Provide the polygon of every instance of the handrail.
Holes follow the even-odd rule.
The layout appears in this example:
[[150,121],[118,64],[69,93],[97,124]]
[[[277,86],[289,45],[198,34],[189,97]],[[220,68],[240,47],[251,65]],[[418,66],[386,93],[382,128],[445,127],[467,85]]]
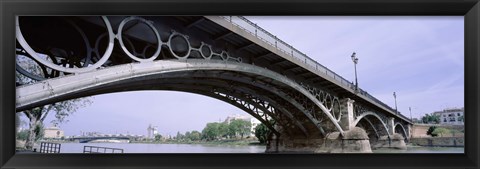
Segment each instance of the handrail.
[[[280,51],[304,63],[303,64],[302,67],[309,67],[316,70],[317,72],[322,73],[333,78],[336,81],[340,83],[343,87],[354,89],[355,87],[352,82],[350,82],[341,76],[332,71],[326,67],[320,64],[297,49],[278,38],[274,35],[244,17],[240,16],[220,16],[224,19],[241,29],[253,35],[259,39],[275,48]],[[393,112],[397,112],[397,111],[366,92],[359,88],[359,93],[364,96],[381,105]],[[402,117],[409,121],[411,120],[407,118],[399,112],[396,114]]]

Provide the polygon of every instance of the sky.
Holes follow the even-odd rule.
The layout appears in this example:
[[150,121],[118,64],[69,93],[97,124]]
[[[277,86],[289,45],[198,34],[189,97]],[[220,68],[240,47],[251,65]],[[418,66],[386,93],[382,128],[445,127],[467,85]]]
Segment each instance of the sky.
[[[350,57],[354,51],[359,59],[357,66],[358,81],[359,87],[391,107],[395,107],[393,92],[396,92],[398,109],[405,117],[410,117],[409,107],[414,118],[419,118],[425,114],[453,107],[464,107],[464,22],[462,16],[280,16],[249,16],[250,20],[346,79],[351,81],[355,79],[353,62]],[[67,136],[78,135],[82,132],[89,132],[96,131],[106,134],[124,133],[146,135],[148,124],[157,125],[161,135],[175,135],[178,131],[183,132],[195,130],[201,131],[206,123],[222,121],[229,115],[239,114],[244,115],[249,115],[239,109],[224,102],[204,96],[182,92],[160,91],[138,91],[99,95],[90,97],[93,102],[90,106],[80,109],[68,118],[69,121],[60,125]],[[46,124],[54,118],[52,113],[46,120]]]

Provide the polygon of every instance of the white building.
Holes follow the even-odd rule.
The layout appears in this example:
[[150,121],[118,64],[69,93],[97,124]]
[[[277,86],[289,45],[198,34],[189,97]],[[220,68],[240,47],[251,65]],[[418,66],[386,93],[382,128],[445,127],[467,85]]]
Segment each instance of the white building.
[[440,111],[434,112],[434,115],[436,115],[440,117],[440,124],[460,125],[462,125],[464,124],[464,108],[451,108],[449,109],[445,109],[442,111]]
[[53,127],[48,127],[44,128],[44,138],[52,138],[59,139],[63,137],[64,137],[64,131],[59,129],[58,127],[52,126]]
[[153,126],[150,124],[147,129],[147,138],[153,139],[153,137],[154,139],[157,134],[158,136],[158,128],[157,126]]

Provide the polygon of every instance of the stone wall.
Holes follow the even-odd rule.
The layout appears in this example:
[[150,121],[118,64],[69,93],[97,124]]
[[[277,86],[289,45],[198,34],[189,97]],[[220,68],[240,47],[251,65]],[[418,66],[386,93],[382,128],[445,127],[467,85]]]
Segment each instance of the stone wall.
[[[448,125],[430,124],[414,124],[412,128],[412,137],[415,138],[432,137],[426,134],[429,128],[429,127],[433,126],[456,130],[460,131],[464,129],[464,126],[462,125]],[[456,133],[455,136],[458,137],[463,137],[463,134],[461,133]],[[447,135],[443,135],[446,137],[452,137],[454,136],[450,133],[445,134]]]
[[464,147],[464,138],[462,137],[432,137],[428,138],[411,138],[410,142],[415,145],[424,146],[439,146],[458,147]]

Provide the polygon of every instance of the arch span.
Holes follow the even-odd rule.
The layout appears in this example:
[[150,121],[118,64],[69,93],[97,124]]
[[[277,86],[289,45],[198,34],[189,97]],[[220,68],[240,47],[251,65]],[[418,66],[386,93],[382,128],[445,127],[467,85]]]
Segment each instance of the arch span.
[[353,124],[353,126],[357,126],[361,120],[365,119],[368,117],[374,117],[374,118],[370,120],[375,120],[375,121],[377,125],[373,125],[373,123],[369,120],[368,120],[373,127],[374,127],[376,131],[378,136],[385,136],[385,135],[389,136],[393,134],[394,133],[390,133],[387,126],[384,122],[380,116],[373,112],[365,112],[356,118]]
[[[219,77],[220,80],[223,73],[230,73],[228,77],[234,77],[240,79],[247,74],[254,79],[250,83],[249,87],[259,89],[253,91],[267,91],[283,98],[283,103],[288,102],[295,109],[300,109],[303,114],[303,118],[310,120],[306,130],[318,129],[324,135],[324,130],[319,126],[318,121],[314,121],[311,114],[306,113],[304,108],[282,90],[287,90],[298,93],[304,96],[321,110],[321,115],[326,118],[322,122],[332,124],[334,130],[338,131],[343,135],[344,132],[328,109],[309,92],[299,84],[282,75],[272,71],[252,65],[242,63],[210,60],[201,60],[191,59],[182,61],[176,60],[163,60],[144,63],[133,63],[99,69],[94,71],[45,80],[35,84],[22,86],[17,87],[17,101],[16,106],[19,111],[38,106],[84,95],[85,96],[108,92],[108,87],[124,84],[135,81],[135,82],[147,80],[157,81],[168,80],[169,75],[173,74],[177,77],[183,74],[182,80],[189,80],[192,82],[201,81],[197,78],[203,76],[192,77],[190,72],[201,72],[198,74],[210,74],[211,78]],[[228,85],[232,85],[239,81],[246,85],[245,79],[236,81],[230,81],[223,79],[224,84],[221,88],[226,89]],[[262,81],[270,81],[269,85],[261,84],[257,84]],[[219,87],[213,84],[205,84],[205,86]],[[290,126],[281,126],[285,128],[295,127],[296,125]],[[283,114],[288,115],[287,111],[283,110]],[[216,74],[212,74],[209,72],[215,72]],[[298,118],[300,116],[294,115]]]
[[403,125],[402,124],[397,122],[396,124],[395,122],[394,129],[395,133],[397,133],[402,134],[402,135],[406,141],[408,140],[408,136],[406,131]]

